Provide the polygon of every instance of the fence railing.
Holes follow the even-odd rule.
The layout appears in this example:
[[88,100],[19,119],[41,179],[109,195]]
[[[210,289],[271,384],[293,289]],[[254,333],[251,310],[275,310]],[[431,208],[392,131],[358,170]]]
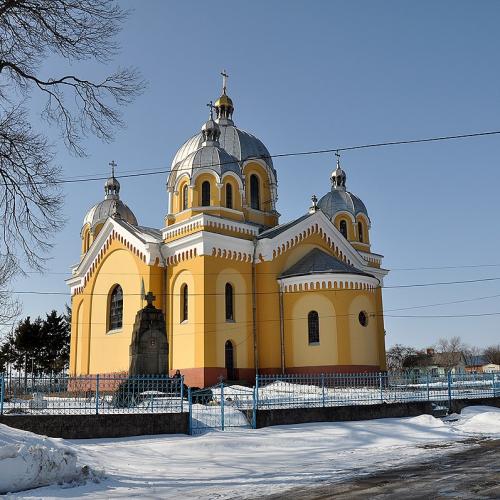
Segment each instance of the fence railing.
[[457,399],[500,397],[500,372],[475,374],[463,373],[434,376],[430,374],[416,375],[409,372],[394,373],[381,372],[383,373],[368,373],[348,374],[344,373],[271,375],[257,375],[256,380],[256,405],[257,409],[282,408],[321,407],[419,401],[446,402]]
[[469,373],[449,374],[445,376],[417,375],[408,372],[396,373],[348,373],[269,375],[257,375],[254,387],[228,386],[222,384],[199,391],[188,391],[182,378],[170,378],[166,375],[130,377],[126,375],[57,376],[11,377],[0,374],[0,415],[36,414],[102,414],[125,413],[166,413],[189,412],[200,422],[199,427],[213,427],[217,424],[221,428],[244,425],[252,417],[254,426],[256,411],[277,408],[295,408],[322,407],[420,401],[429,401],[448,404],[454,399],[463,399],[500,397],[500,372],[475,374]]
[[187,391],[181,378],[171,378],[166,375],[144,376],[130,376],[124,375],[60,376],[38,376],[29,378],[0,376],[0,415],[36,414],[99,414],[122,413],[170,413],[187,411]]

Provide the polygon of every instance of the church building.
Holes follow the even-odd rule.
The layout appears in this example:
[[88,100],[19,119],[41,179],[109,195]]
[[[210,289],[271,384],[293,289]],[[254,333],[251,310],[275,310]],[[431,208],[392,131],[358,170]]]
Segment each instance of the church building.
[[388,271],[381,267],[382,256],[370,250],[370,218],[364,203],[347,189],[347,177],[338,158],[325,193],[319,200],[313,195],[311,207],[298,219],[280,224],[277,209],[278,175],[266,146],[253,135],[239,128],[233,121],[234,105],[227,93],[225,74],[222,93],[199,132],[187,140],[175,154],[167,181],[168,211],[160,229],[142,226],[126,203],[114,171],[104,185],[105,197],[86,213],[81,232],[82,249],[80,259],[68,281],[72,296],[70,375],[123,373],[129,371],[132,336],[136,314],[145,307],[145,292],[149,292],[147,301],[163,313],[166,339],[165,368],[171,374],[180,369],[188,385],[204,387],[223,379],[253,382],[256,373],[308,373],[380,371],[386,368],[381,284]]

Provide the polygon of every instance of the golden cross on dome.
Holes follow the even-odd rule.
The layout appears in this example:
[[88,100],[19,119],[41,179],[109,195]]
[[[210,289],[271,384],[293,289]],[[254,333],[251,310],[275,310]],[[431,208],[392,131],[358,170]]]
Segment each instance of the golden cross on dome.
[[226,71],[227,70],[224,70],[220,73],[223,78],[223,94],[226,94],[227,84],[227,78],[229,78],[229,76]]
[[112,168],[112,177],[116,176],[115,175],[115,168],[117,165],[113,159],[109,164]]

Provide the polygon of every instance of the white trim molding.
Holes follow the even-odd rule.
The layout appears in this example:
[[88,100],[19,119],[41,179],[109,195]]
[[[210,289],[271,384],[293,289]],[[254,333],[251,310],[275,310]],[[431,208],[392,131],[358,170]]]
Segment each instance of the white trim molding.
[[317,273],[312,274],[282,278],[277,278],[282,291],[287,292],[303,292],[319,290],[358,290],[373,291],[380,286],[380,281],[376,278],[369,276],[355,274],[337,273]]

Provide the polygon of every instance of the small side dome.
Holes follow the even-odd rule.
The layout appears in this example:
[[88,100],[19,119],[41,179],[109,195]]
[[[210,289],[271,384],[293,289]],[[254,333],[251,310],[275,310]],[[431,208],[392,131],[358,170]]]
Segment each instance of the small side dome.
[[120,185],[119,181],[115,178],[114,171],[116,164],[114,161],[110,163],[112,170],[111,177],[108,178],[104,185],[105,195],[105,199],[91,207],[84,218],[83,226],[88,225],[92,232],[98,224],[105,222],[108,217],[112,217],[119,218],[137,227],[138,221],[130,208],[119,199]]
[[358,197],[346,190],[346,181],[347,175],[340,165],[340,161],[338,158],[336,168],[331,175],[331,191],[322,197],[318,203],[319,208],[332,220],[338,212],[347,212],[351,214],[355,217],[360,213],[365,215],[369,219],[368,212],[365,205]]

